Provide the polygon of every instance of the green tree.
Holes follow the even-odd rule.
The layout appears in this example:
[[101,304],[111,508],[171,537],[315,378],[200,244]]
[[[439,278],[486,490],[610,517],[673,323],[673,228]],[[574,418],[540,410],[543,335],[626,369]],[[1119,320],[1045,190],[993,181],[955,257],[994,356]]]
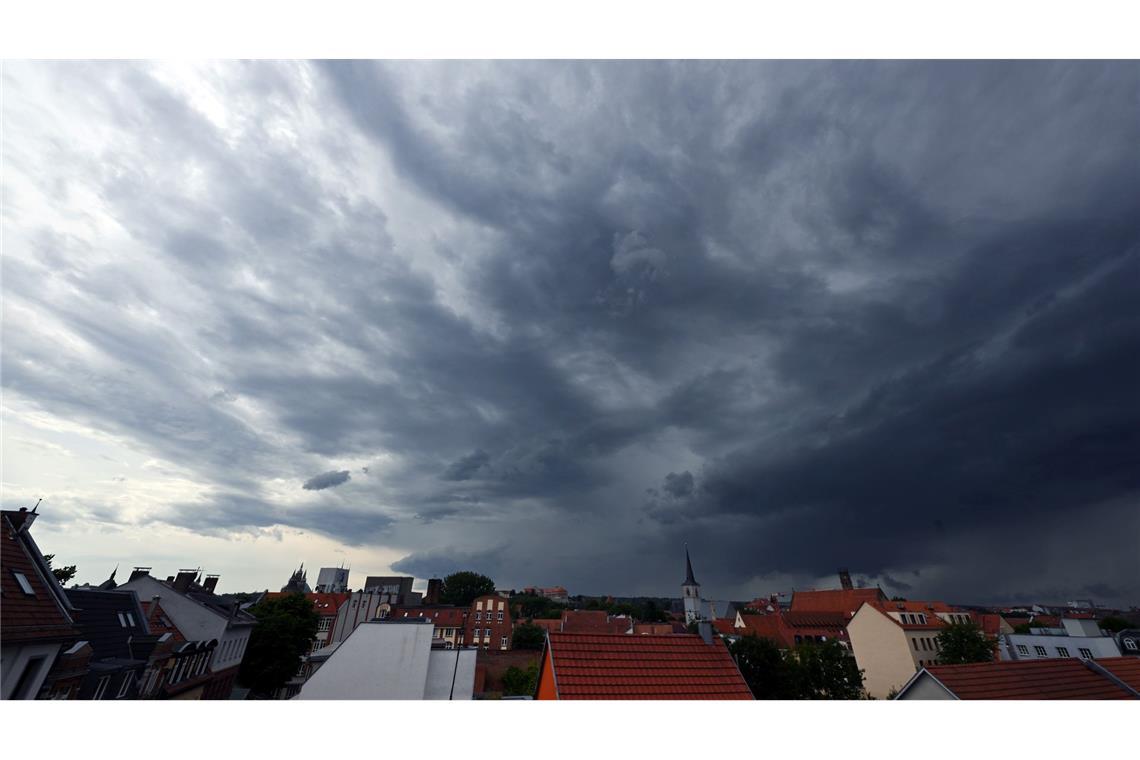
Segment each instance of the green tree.
[[43,556],[53,575],[60,584],[63,585],[71,581],[77,573],[77,565],[64,566],[59,568],[53,568],[52,564],[55,554],[49,554]]
[[987,638],[975,622],[944,625],[937,638],[940,651],[938,661],[943,664],[961,664],[992,661],[995,642]]
[[1115,633],[1133,627],[1128,621],[1122,618],[1114,616],[1109,616],[1100,620],[1098,624],[1100,628]]
[[796,683],[796,668],[772,640],[752,635],[748,635],[731,644],[730,651],[755,699],[794,699],[798,697],[798,691]]
[[508,667],[502,678],[504,689],[503,696],[534,696],[537,687],[538,671],[538,662],[533,662],[525,670],[515,666]]
[[447,576],[443,579],[440,596],[441,603],[459,606],[469,606],[476,598],[495,593],[495,583],[491,578],[471,571],[460,571]]
[[795,648],[795,679],[799,698],[810,699],[852,700],[865,698],[862,673],[853,657],[835,639],[824,642],[804,642]]
[[545,641],[545,632],[543,628],[529,623],[525,623],[515,627],[512,637],[512,648],[516,649],[531,650],[543,649]]
[[299,592],[261,602],[249,610],[257,618],[239,672],[239,681],[256,694],[268,696],[284,686],[299,670],[303,656],[310,651],[311,643],[317,632],[319,619],[312,602]]

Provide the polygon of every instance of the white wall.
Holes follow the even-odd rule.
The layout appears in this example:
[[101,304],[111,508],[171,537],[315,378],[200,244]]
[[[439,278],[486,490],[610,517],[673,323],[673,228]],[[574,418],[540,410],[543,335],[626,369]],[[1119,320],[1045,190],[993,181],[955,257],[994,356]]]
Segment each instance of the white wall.
[[[1103,636],[1087,637],[1052,635],[1009,634],[1003,637],[1003,644],[1000,657],[1004,660],[1050,659],[1063,657],[1057,650],[1058,646],[1066,648],[1071,658],[1080,658],[1079,649],[1085,648],[1091,651],[1095,659],[1121,656],[1115,639]],[[1044,659],[1036,653],[1035,646],[1042,646],[1047,650]],[[1016,645],[1022,645],[1028,648],[1028,654],[1016,653]]]
[[31,658],[42,656],[46,658],[41,663],[38,670],[27,684],[23,699],[35,699],[62,646],[58,642],[4,646],[0,650],[0,698],[8,700]]
[[923,671],[898,699],[903,700],[951,700],[955,697],[938,683],[927,673]]

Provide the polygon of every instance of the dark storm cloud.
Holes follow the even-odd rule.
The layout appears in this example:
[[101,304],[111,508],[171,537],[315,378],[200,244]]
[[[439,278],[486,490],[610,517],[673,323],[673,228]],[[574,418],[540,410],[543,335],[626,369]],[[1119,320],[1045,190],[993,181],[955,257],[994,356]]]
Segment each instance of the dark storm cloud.
[[338,471],[330,471],[316,475],[308,479],[301,487],[305,490],[321,490],[338,486],[350,480],[350,473],[347,469]]
[[[27,253],[3,260],[6,299],[36,292],[35,311],[59,327],[56,333],[5,330],[4,385],[34,406],[125,438],[189,470],[209,491],[156,515],[182,526],[209,514],[221,530],[290,525],[355,543],[372,540],[409,550],[395,569],[424,576],[476,564],[503,585],[554,581],[589,592],[673,592],[680,546],[688,540],[706,585],[754,591],[757,577],[808,583],[842,566],[899,592],[967,597],[1094,593],[1136,601],[1135,550],[1119,537],[1140,494],[1140,324],[1135,296],[1140,254],[1140,67],[1130,63],[968,62],[415,63],[237,64],[208,82],[224,107],[212,109],[143,65],[41,65],[60,92],[83,92],[81,117],[121,136],[93,151],[59,138],[37,153],[11,150],[14,170],[52,188],[86,184],[134,252],[104,257],[101,236],[42,225],[27,232]],[[1031,577],[1007,566],[1093,513],[1074,545],[1100,559]],[[283,502],[271,484],[350,463],[362,470],[323,486],[318,509]],[[55,350],[62,330],[82,351]]]

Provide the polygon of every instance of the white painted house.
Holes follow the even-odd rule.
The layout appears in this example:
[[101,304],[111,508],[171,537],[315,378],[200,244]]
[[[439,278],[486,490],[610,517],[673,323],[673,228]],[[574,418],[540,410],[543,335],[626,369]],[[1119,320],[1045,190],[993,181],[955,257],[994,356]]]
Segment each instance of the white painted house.
[[1109,633],[1101,630],[1096,620],[1085,619],[1063,618],[1061,628],[1040,628],[1029,634],[1006,634],[1001,637],[1000,657],[1004,661],[1061,658],[1077,658],[1086,660],[1118,657],[1122,654],[1115,638]]

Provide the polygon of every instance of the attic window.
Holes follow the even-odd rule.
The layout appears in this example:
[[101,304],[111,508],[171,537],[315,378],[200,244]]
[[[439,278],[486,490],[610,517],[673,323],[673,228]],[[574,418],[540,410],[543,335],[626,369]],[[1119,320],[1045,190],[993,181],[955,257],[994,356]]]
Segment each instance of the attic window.
[[28,596],[35,597],[35,593],[27,578],[23,573],[16,571],[11,571],[18,585],[23,593]]

